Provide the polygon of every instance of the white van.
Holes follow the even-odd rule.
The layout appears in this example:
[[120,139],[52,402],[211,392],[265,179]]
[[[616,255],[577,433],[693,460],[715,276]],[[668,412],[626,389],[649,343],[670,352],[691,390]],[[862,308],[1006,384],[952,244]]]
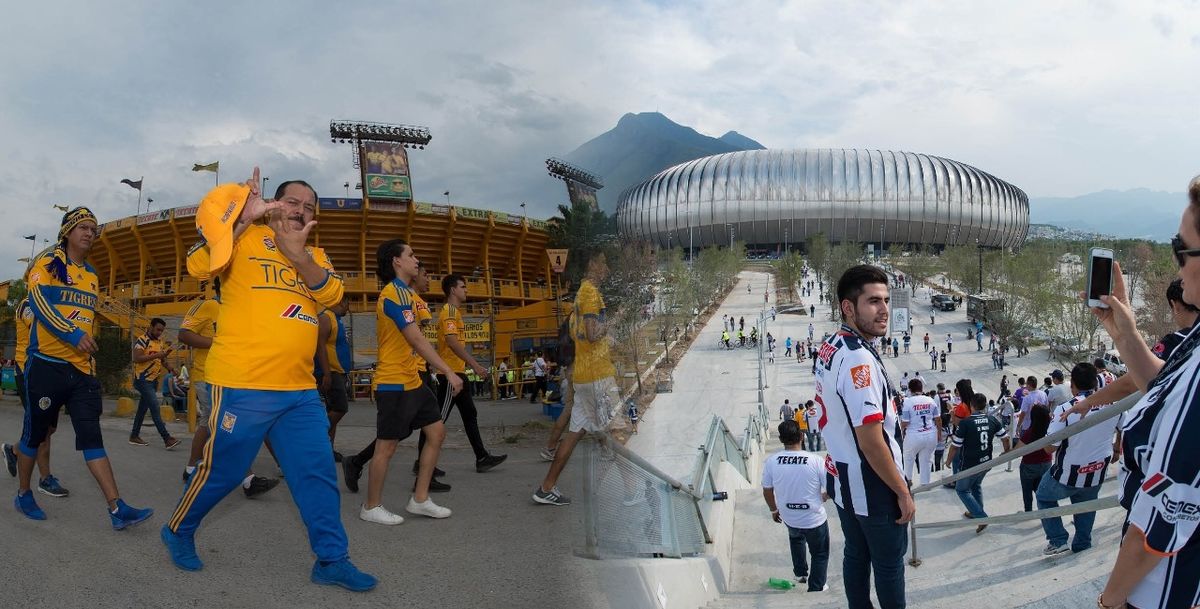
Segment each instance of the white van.
[[1109,371],[1118,376],[1124,375],[1127,371],[1127,368],[1120,356],[1117,350],[1109,350],[1104,353],[1103,359]]

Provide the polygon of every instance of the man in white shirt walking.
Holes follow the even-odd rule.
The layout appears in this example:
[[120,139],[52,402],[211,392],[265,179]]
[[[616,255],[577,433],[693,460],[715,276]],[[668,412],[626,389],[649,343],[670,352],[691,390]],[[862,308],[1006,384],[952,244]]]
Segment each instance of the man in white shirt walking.
[[915,378],[908,381],[910,396],[903,400],[900,417],[904,433],[903,454],[905,478],[911,482],[913,478],[913,467],[915,463],[920,473],[921,484],[929,484],[931,477],[934,451],[941,440],[940,409],[933,399],[923,394],[923,383]]
[[536,403],[539,393],[545,394],[547,386],[547,364],[541,352],[538,352],[533,363],[533,370],[535,385],[530,399],[530,403]]
[[[764,464],[762,482],[764,498],[774,521],[787,525],[794,575],[798,583],[807,583],[809,592],[819,592],[827,589],[826,578],[829,555],[829,534],[826,514],[823,503],[827,497],[822,487],[825,481],[824,461],[821,456],[801,450],[801,432],[796,421],[786,420],[778,426],[779,438],[785,449],[769,456]],[[811,553],[811,569],[809,563]]]

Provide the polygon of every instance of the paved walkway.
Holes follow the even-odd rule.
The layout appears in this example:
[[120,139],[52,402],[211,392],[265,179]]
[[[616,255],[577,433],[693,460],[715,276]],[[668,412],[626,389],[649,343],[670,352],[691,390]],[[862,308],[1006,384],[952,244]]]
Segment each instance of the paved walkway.
[[[70,425],[61,428],[51,457],[55,473],[73,494],[65,500],[36,495],[50,519],[41,523],[25,519],[10,506],[16,483],[0,466],[0,537],[8,566],[0,572],[0,607],[283,607],[606,607],[590,562],[571,555],[580,542],[582,510],[535,505],[529,500],[534,486],[544,476],[547,464],[536,455],[547,434],[539,408],[524,401],[481,403],[481,423],[490,451],[510,454],[507,462],[485,475],[474,473],[473,458],[457,416],[452,416],[447,447],[440,462],[454,490],[433,497],[455,513],[447,520],[413,517],[393,528],[359,521],[357,514],[363,496],[342,491],[341,511],[355,564],[381,578],[378,590],[359,595],[309,583],[312,559],[303,525],[284,483],[268,494],[249,501],[236,491],[209,514],[196,539],[205,567],[201,573],[184,573],[171,565],[158,534],[181,494],[180,478],[190,440],[184,424],[170,423],[171,432],[186,441],[175,452],[164,451],[152,427],[142,435],[153,445],[137,448],[127,443],[130,419],[103,417],[104,439],[124,497],[132,504],[157,510],[149,522],[121,533],[111,530],[100,494],[74,448]],[[410,493],[416,436],[404,442],[393,461],[384,503],[401,514]],[[359,399],[339,427],[337,447],[345,453],[365,445],[374,434],[374,406]],[[21,432],[21,406],[13,395],[0,399],[0,440],[14,442]],[[580,477],[573,463],[559,483],[567,494],[578,494]],[[255,464],[256,471],[275,476],[275,465],[264,450]],[[517,444],[506,444],[499,438],[522,434]]]
[[[1071,607],[1091,600],[1114,559],[1122,516],[1118,509],[1100,513],[1094,534],[1094,550],[1077,556],[1070,554],[1047,560],[1039,555],[1045,544],[1039,522],[993,526],[977,537],[972,527],[920,532],[917,546],[925,565],[907,571],[910,604],[923,607],[963,607],[987,597],[986,607]],[[762,289],[769,275],[748,270],[674,370],[675,392],[657,396],[630,447],[686,484],[712,415],[723,416],[736,438],[741,436],[747,416],[756,409],[757,361],[754,350],[725,350],[717,347],[722,313],[747,317],[747,324],[762,311]],[[731,609],[745,607],[841,607],[845,604],[841,578],[842,541],[834,505],[829,503],[832,550],[829,592],[819,595],[802,592],[774,593],[765,588],[768,577],[791,577],[786,530],[770,520],[758,487],[737,493],[730,593],[710,606]],[[959,378],[971,378],[975,389],[994,399],[998,395],[1001,375],[1006,373],[1013,390],[1017,376],[1036,375],[1040,380],[1060,365],[1050,360],[1044,346],[1021,358],[1010,358],[1004,372],[993,370],[989,351],[977,351],[974,340],[966,339],[967,323],[965,311],[937,312],[935,324],[929,324],[930,290],[920,287],[913,301],[914,342],[910,353],[884,359],[889,373],[898,384],[903,372],[921,372],[927,383],[953,385]],[[766,367],[764,398],[774,421],[784,399],[801,404],[814,396],[811,363],[783,357],[783,340],[807,338],[808,323],[813,322],[816,340],[841,325],[830,319],[830,308],[818,304],[816,315],[781,314],[767,328],[777,338],[776,363]],[[1011,473],[1000,468],[989,473],[984,483],[985,505],[994,516],[1022,510],[1016,466]],[[954,491],[940,489],[917,496],[918,520],[928,522],[959,519],[963,509]],[[955,342],[946,373],[931,371],[921,340],[927,331],[938,350],[944,350],[947,331]],[[772,434],[768,452],[782,448]],[[1111,494],[1115,488],[1111,481],[1101,495]]]

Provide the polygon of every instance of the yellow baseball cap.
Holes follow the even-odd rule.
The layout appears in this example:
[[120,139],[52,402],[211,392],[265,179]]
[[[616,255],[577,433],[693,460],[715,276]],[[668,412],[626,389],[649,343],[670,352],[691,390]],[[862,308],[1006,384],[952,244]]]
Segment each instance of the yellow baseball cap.
[[227,265],[231,257],[234,240],[233,235],[234,227],[248,198],[250,191],[249,187],[241,184],[233,183],[218,186],[208,192],[200,204],[196,217],[197,228],[207,244],[210,252],[210,272],[215,272]]

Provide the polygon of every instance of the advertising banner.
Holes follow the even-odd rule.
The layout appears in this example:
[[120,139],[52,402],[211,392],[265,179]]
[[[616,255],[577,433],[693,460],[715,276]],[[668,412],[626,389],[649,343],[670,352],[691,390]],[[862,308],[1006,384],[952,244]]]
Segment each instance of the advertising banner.
[[456,207],[456,215],[461,218],[466,218],[477,219],[486,221],[488,213],[487,211],[477,209],[460,207]]
[[182,218],[193,217],[197,214],[199,206],[195,205],[193,206],[188,206],[176,208],[173,211],[173,218]]
[[375,211],[380,211],[399,212],[406,211],[408,204],[394,201],[389,201],[373,200],[369,202],[369,209]]
[[[486,321],[477,321],[465,319],[461,331],[460,340],[467,343],[485,343],[490,341],[490,323]],[[432,345],[438,345],[438,331],[436,323],[430,323],[422,327],[422,332]]]
[[908,332],[911,321],[910,293],[903,289],[892,289],[890,295],[891,317],[891,326],[890,330],[892,334],[901,334]]
[[136,220],[137,225],[141,225],[156,221],[165,220],[170,217],[170,210],[161,210],[153,212],[139,215]]
[[362,199],[332,198],[320,198],[318,202],[320,209],[335,209],[358,210],[362,208]]
[[408,159],[406,150],[402,144],[378,142],[364,142],[362,146],[365,165],[365,191],[368,198],[390,199],[407,202],[413,199]]

